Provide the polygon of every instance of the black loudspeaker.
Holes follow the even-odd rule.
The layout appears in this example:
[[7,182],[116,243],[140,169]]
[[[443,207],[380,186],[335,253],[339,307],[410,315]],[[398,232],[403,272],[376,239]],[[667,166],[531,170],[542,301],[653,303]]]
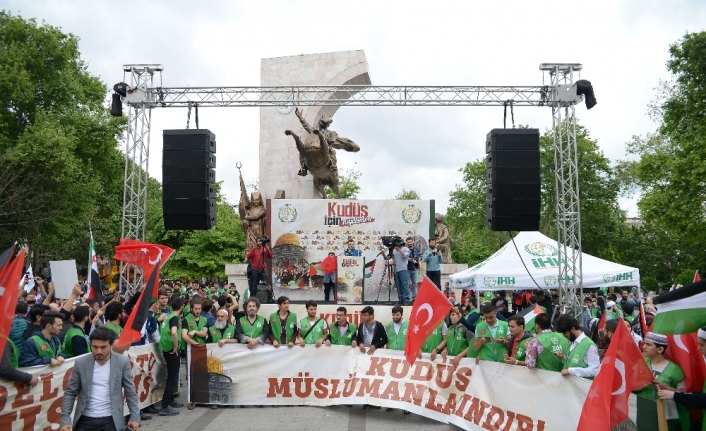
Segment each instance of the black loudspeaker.
[[216,157],[215,153],[216,145],[215,134],[205,129],[187,130],[163,130],[163,209],[164,225],[166,230],[208,230],[216,224],[215,178]]
[[486,206],[487,226],[494,231],[534,231],[539,230],[541,203],[541,187],[539,141],[539,129],[492,129],[486,139],[487,195]]

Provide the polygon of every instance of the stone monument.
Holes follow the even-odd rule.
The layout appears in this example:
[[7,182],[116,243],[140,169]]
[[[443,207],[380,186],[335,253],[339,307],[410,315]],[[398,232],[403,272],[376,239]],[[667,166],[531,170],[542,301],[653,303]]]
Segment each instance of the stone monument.
[[235,164],[240,173],[240,180],[241,194],[238,208],[241,226],[246,238],[246,255],[251,249],[256,247],[260,238],[266,233],[266,212],[260,192],[252,192],[250,199],[248,199],[247,192],[240,169],[242,166],[239,162]]
[[436,245],[439,250],[442,254],[443,259],[444,263],[448,264],[452,263],[450,248],[449,235],[449,230],[447,226],[443,222],[443,218],[441,214],[437,213],[435,215],[435,231]]

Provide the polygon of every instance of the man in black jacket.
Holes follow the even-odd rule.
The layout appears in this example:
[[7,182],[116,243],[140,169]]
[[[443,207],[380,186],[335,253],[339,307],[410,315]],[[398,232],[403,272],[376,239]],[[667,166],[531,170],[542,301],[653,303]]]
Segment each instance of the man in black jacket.
[[367,354],[372,355],[376,349],[382,348],[387,342],[387,335],[383,324],[375,320],[374,314],[374,310],[371,306],[367,306],[362,309],[361,314],[363,322],[359,325],[355,340],[352,344],[354,348],[359,347],[364,354],[367,347],[368,349]]

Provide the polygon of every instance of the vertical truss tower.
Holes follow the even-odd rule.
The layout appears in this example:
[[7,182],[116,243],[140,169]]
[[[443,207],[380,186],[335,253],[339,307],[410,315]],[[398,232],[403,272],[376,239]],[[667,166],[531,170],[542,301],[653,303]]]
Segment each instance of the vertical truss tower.
[[559,253],[559,289],[560,301],[565,311],[573,311],[575,315],[580,315],[582,300],[576,300],[577,293],[583,298],[581,223],[578,174],[575,104],[582,99],[576,93],[574,85],[574,72],[578,73],[583,67],[579,64],[540,64],[540,70],[549,73],[551,94],[549,98],[552,110],[553,126],[556,198],[557,238]]
[[[140,103],[129,103],[128,126],[125,148],[125,172],[121,238],[144,240],[148,181],[149,176],[148,169],[152,104],[149,99]],[[162,66],[155,64],[134,64],[123,66],[124,74],[130,73],[129,85],[134,89],[142,89],[153,87],[155,74],[159,74],[161,83]],[[131,296],[142,283],[142,271],[137,267],[120,262],[119,291]]]

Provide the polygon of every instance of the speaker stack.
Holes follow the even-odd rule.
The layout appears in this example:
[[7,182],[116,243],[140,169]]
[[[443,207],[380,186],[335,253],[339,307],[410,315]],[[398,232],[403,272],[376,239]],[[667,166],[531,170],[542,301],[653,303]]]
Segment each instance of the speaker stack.
[[487,135],[486,142],[487,192],[486,214],[488,227],[494,231],[539,231],[541,195],[539,129],[493,129]]
[[216,192],[215,186],[216,148],[216,135],[205,129],[188,129],[184,130],[163,130],[163,213],[165,230],[207,230],[216,225]]

